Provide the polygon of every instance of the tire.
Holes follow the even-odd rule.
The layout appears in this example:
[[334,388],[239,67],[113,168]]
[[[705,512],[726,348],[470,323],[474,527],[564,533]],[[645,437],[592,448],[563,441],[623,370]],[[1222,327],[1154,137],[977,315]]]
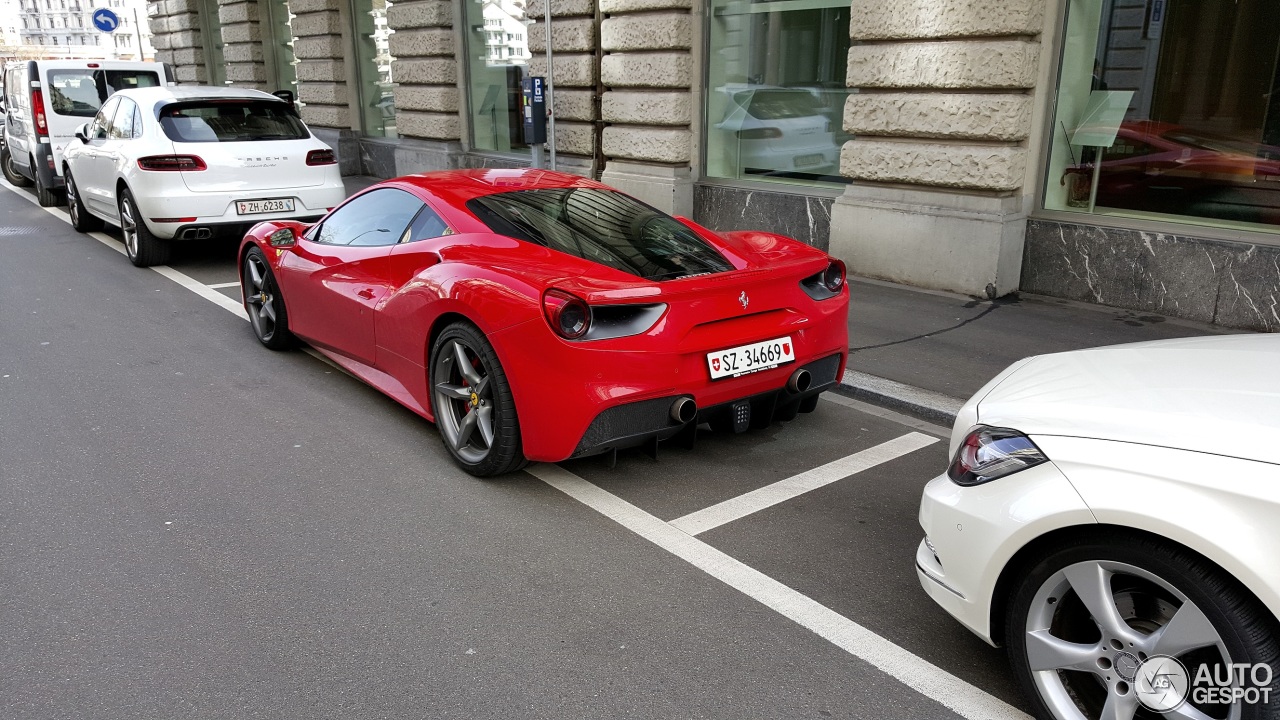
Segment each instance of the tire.
[[167,263],[171,257],[172,249],[170,243],[155,237],[148,228],[129,190],[126,188],[121,191],[119,200],[120,224],[124,240],[126,254],[132,264],[138,267],[145,267]]
[[66,180],[66,191],[68,211],[73,228],[80,232],[85,233],[100,230],[103,226],[103,221],[89,212],[85,207],[69,168],[65,168],[64,172]]
[[34,177],[34,184],[38,202],[41,207],[54,207],[60,204],[61,196],[59,192],[53,189],[46,187],[41,179],[41,174],[36,168],[33,160],[31,165]]
[[[1116,533],[1102,533],[1060,545],[1026,570],[1010,595],[1005,623],[1006,648],[1015,674],[1037,717],[1077,720],[1103,717],[1142,718],[1181,717],[1176,708],[1152,706],[1184,698],[1203,668],[1211,674],[1224,663],[1276,664],[1280,651],[1275,638],[1276,618],[1232,578],[1200,556],[1153,539]],[[1254,720],[1280,718],[1280,671],[1269,681],[1270,700],[1259,704],[1211,705],[1195,700],[1195,692],[1181,707],[1189,716]],[[1172,665],[1163,656],[1176,657],[1186,671],[1187,683],[1161,697],[1150,680]],[[1176,617],[1179,630],[1195,630],[1157,635],[1171,626]],[[1082,598],[1095,598],[1087,608]]]
[[31,187],[32,181],[21,174],[16,168],[12,166],[12,158],[7,146],[0,153],[0,167],[6,180],[13,185],[19,187]]
[[430,359],[430,380],[433,411],[446,450],[461,469],[477,477],[491,477],[514,471],[524,466],[519,425],[512,391],[496,353],[481,331],[469,323],[457,322],[446,327],[433,344]]
[[242,274],[242,295],[245,309],[249,317],[254,334],[263,345],[272,350],[286,350],[297,346],[297,339],[288,328],[288,317],[283,295],[261,250],[255,247],[246,252]]

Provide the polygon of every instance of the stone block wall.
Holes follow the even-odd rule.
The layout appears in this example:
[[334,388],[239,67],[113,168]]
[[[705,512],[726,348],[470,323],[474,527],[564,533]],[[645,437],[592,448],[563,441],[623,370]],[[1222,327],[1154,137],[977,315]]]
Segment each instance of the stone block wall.
[[418,0],[411,2],[395,3],[388,9],[387,24],[395,33],[390,36],[390,50],[393,57],[392,76],[396,82],[395,99],[397,132],[402,136],[429,140],[456,141],[460,139],[462,123],[459,84],[459,58],[462,54],[455,41],[453,3],[448,0]]
[[604,153],[609,160],[639,161],[675,165],[687,165],[691,162],[692,142],[692,97],[693,73],[691,0],[600,0],[601,10],[607,14],[601,25],[601,46],[606,53],[601,62],[602,83],[607,88],[602,97],[602,116],[609,125],[604,131]]
[[268,88],[266,68],[263,57],[263,39],[260,21],[258,0],[219,0],[218,17],[221,27],[227,81],[230,86],[269,91],[275,88]]
[[1031,90],[1035,87],[1041,54],[1039,40],[1044,0],[874,0],[859,4],[852,15],[847,84],[860,90],[846,100],[845,129],[857,136],[842,149],[841,173],[858,180],[1003,193],[1017,191],[1023,186],[1032,116]]
[[602,117],[606,124],[602,139],[606,166],[602,179],[668,212],[691,215],[694,207],[691,168],[695,146],[693,133],[695,73],[692,0],[599,0],[603,14],[600,43],[604,54],[600,68],[602,85],[606,88],[602,96]]
[[1030,141],[1037,112],[1052,93],[1050,88],[1039,88],[1047,0],[860,0],[853,5],[846,85],[858,90],[847,98],[843,118],[845,130],[855,136],[841,149],[840,172],[854,181],[833,205],[831,249],[850,265],[852,272],[922,286],[995,297],[1018,289],[1026,215],[1036,181]]
[[294,53],[299,62],[297,66],[299,99],[304,103],[301,112],[304,121],[314,127],[352,129],[353,116],[348,97],[347,71],[345,66],[348,43],[344,40],[340,4],[344,0],[291,0],[290,9],[295,15],[291,25],[295,38]]
[[169,64],[173,67],[176,81],[182,84],[197,84],[209,82],[204,60],[203,39],[201,35],[198,0],[150,0],[148,4],[148,21],[152,36],[151,42],[156,51],[155,60]]
[[[551,0],[552,43],[554,68],[552,97],[555,115],[555,146],[558,159],[590,167],[597,153],[597,125],[600,120],[597,86],[600,71],[597,63],[596,8],[594,0]],[[544,21],[546,1],[532,0],[527,9],[527,15],[537,21],[528,28],[529,49],[533,56],[530,61],[530,75],[547,77],[546,56],[546,28]]]

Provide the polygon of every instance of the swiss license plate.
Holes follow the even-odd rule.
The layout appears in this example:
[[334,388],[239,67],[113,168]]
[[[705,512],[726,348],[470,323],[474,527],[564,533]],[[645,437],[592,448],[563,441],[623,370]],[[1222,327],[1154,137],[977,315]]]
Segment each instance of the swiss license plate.
[[794,163],[796,167],[810,167],[822,164],[824,160],[824,156],[821,154],[811,154],[807,155],[797,156],[794,159]]
[[282,199],[269,199],[242,201],[236,203],[237,211],[239,215],[255,214],[277,212],[294,212],[294,200],[290,198]]
[[790,337],[787,337],[740,346],[710,353],[706,356],[712,380],[728,377],[736,377],[777,367],[795,360],[794,347]]

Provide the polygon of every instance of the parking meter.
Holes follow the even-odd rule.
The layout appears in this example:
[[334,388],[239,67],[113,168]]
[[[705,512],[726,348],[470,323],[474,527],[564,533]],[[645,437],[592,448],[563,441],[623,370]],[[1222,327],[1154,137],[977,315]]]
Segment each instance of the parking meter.
[[523,141],[529,145],[539,145],[545,143],[547,139],[547,125],[545,95],[545,77],[529,77],[522,80],[522,89],[521,102],[523,114]]

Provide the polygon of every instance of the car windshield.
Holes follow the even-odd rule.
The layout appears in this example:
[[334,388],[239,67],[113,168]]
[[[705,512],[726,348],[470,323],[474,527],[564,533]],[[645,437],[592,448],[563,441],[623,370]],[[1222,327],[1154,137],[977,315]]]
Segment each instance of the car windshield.
[[174,103],[166,105],[160,111],[159,121],[167,137],[175,142],[198,143],[305,139],[309,137],[309,132],[292,107],[282,101],[243,99],[218,99]]
[[564,188],[507,192],[468,200],[467,208],[494,232],[548,247],[650,280],[665,280],[730,270],[732,266],[708,243],[679,221],[621,193],[593,188]]
[[49,70],[47,74],[49,89],[49,102],[54,113],[65,116],[93,118],[109,96],[117,91],[143,87],[158,87],[160,83],[157,73],[152,71],[87,69],[63,69]]

